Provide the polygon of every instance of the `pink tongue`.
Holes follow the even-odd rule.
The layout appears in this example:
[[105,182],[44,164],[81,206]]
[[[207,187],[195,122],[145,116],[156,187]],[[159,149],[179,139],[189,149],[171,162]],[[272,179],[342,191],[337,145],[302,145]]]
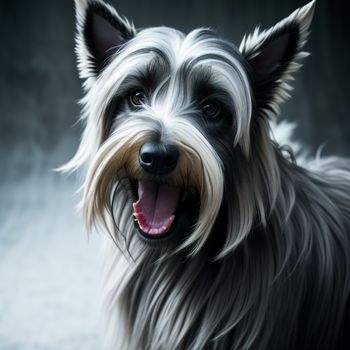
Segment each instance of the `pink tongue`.
[[138,201],[133,204],[134,214],[142,231],[149,234],[160,235],[168,231],[175,217],[174,214],[178,204],[180,195],[180,190],[179,188],[164,184],[158,184],[154,182],[145,182],[139,181],[138,186]]

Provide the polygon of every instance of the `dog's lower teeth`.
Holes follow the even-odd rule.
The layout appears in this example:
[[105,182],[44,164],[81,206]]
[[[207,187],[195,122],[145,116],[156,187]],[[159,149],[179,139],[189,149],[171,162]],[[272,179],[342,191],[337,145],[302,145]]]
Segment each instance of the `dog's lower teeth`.
[[140,228],[144,233],[152,235],[152,234],[156,235],[160,235],[169,232],[175,218],[175,216],[174,215],[169,218],[166,223],[166,224],[159,228],[146,227],[143,225],[141,225],[137,218],[138,216],[139,218],[141,214],[139,213],[135,213],[133,216],[133,221],[136,228]]

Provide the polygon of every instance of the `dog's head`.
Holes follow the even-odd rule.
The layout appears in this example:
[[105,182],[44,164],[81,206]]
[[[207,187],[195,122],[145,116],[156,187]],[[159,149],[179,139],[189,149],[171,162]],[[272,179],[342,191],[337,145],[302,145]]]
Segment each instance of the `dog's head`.
[[82,101],[85,130],[77,153],[64,169],[73,170],[87,163],[88,168],[84,186],[82,205],[88,226],[101,222],[119,243],[122,236],[128,242],[137,239],[161,245],[175,238],[179,249],[188,248],[195,255],[215,232],[214,240],[221,241],[221,254],[227,253],[246,237],[253,225],[263,223],[277,196],[280,175],[276,159],[276,149],[269,135],[269,118],[278,112],[278,106],[288,96],[289,82],[305,54],[301,50],[307,38],[314,7],[314,1],[299,9],[267,31],[256,30],[244,38],[239,48],[220,38],[211,29],[197,29],[188,34],[166,27],[149,28],[138,31],[111,7],[100,0],[76,0],[78,32],[77,37],[77,51],[80,76],[84,79],[85,96]]

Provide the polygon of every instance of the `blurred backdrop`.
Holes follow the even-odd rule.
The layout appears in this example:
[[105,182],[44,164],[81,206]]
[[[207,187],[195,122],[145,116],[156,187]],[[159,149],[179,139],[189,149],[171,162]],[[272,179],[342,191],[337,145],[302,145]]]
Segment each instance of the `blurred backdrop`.
[[[75,125],[79,112],[77,102],[82,95],[75,65],[74,46],[74,19],[73,0],[42,0],[20,1],[0,0],[0,218],[0,350],[61,349],[101,349],[98,310],[98,297],[100,281],[100,253],[98,236],[88,239],[82,228],[82,221],[74,208],[80,196],[73,196],[77,186],[77,179],[55,173],[51,170],[69,159],[77,147],[81,130],[79,125]],[[306,49],[312,52],[301,72],[297,74],[293,99],[282,107],[282,118],[299,123],[296,134],[313,153],[325,141],[324,153],[350,156],[350,114],[348,110],[350,73],[349,66],[350,58],[348,18],[349,6],[346,0],[318,0],[311,37]],[[199,26],[210,26],[238,45],[245,32],[252,30],[257,24],[267,28],[307,2],[300,0],[212,0],[143,0],[131,2],[126,0],[111,0],[112,4],[139,27],[165,25],[188,31]]]

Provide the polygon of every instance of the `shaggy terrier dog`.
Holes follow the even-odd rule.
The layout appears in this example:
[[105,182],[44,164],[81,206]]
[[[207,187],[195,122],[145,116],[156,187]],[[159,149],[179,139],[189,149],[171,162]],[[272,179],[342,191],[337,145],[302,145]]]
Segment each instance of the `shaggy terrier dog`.
[[253,349],[283,350],[294,349],[350,349],[347,338],[349,313],[350,267],[350,165],[348,160],[332,157],[313,160],[302,166],[291,150],[277,142],[271,129],[280,105],[289,95],[291,81],[306,54],[302,49],[307,40],[315,5],[314,1],[300,8],[268,30],[256,30],[242,39],[239,49],[207,28],[196,29],[187,34],[171,28],[157,27],[139,30],[102,0],[76,0],[78,68],[85,92],[82,102],[82,120],[85,126],[79,149],[63,170],[72,171],[86,165],[81,206],[88,228],[94,227],[107,233],[104,255],[106,266],[104,297],[107,347],[114,350]]

